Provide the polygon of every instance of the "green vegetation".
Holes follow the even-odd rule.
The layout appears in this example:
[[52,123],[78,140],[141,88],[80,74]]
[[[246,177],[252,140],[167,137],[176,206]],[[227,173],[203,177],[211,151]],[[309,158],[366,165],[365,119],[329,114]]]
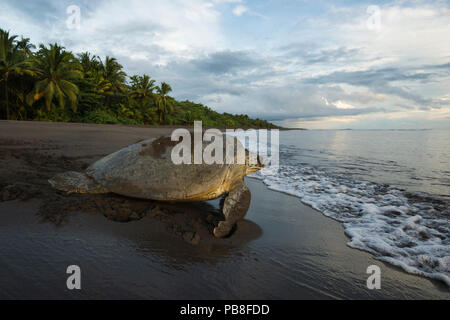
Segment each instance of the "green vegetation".
[[123,66],[114,58],[107,56],[104,60],[87,52],[76,55],[55,43],[47,46],[41,44],[37,50],[27,37],[19,39],[0,28],[0,119],[99,123],[114,124],[159,125],[163,124],[176,125],[192,125],[194,120],[202,120],[204,126],[217,127],[233,127],[276,128],[276,126],[264,120],[250,118],[246,115],[221,114],[203,105],[188,101],[178,101],[169,95],[172,90],[171,86],[164,82],[157,85],[155,80],[147,75],[135,75],[128,77],[123,70]]

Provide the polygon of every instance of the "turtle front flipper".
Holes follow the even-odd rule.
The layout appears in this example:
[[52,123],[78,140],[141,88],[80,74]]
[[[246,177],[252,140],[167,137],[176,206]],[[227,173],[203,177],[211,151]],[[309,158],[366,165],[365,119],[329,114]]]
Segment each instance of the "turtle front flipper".
[[229,192],[229,194],[225,197],[222,209],[222,212],[225,217],[225,221],[220,221],[218,225],[214,230],[214,236],[218,238],[223,238],[230,234],[231,231],[235,224],[245,216],[247,212],[250,205],[251,197],[250,189],[243,183],[241,185]]
[[48,181],[55,189],[69,193],[95,194],[100,194],[109,193],[109,190],[97,183],[91,178],[84,173],[71,171],[69,172],[61,173],[48,180]]

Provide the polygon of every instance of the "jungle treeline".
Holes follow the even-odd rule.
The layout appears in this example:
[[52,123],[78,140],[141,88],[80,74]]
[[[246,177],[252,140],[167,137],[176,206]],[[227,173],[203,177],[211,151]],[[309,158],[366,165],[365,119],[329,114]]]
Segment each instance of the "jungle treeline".
[[107,56],[103,59],[88,52],[74,54],[56,43],[47,45],[42,44],[37,47],[31,43],[29,38],[18,37],[0,28],[0,119],[116,124],[139,125],[192,125],[195,120],[202,120],[204,126],[219,127],[278,128],[268,121],[250,118],[246,115],[234,115],[227,113],[219,113],[201,104],[188,101],[178,101],[169,95],[172,91],[171,85],[165,82],[158,83],[148,75],[127,75],[122,66],[115,58]]

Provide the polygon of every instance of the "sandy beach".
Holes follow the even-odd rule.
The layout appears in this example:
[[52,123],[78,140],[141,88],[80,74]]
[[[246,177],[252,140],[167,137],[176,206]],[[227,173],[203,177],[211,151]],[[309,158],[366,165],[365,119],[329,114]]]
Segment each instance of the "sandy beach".
[[[132,199],[114,195],[66,195],[53,190],[46,181],[55,174],[70,170],[80,171],[101,157],[136,142],[170,133],[174,127],[137,127],[114,125],[0,121],[0,299],[133,299],[419,299],[450,299],[448,288],[440,282],[405,273],[400,269],[374,259],[370,254],[346,246],[347,240],[341,224],[302,204],[298,198],[268,190],[260,180],[247,178],[246,182],[252,193],[252,203],[245,220],[240,222],[235,233],[228,239],[215,239],[211,232],[219,217],[219,200],[202,203],[165,203]],[[80,266],[82,271],[82,290],[69,292],[66,287],[66,267],[74,264]],[[381,290],[368,290],[366,268],[375,264],[381,268],[382,286]]]

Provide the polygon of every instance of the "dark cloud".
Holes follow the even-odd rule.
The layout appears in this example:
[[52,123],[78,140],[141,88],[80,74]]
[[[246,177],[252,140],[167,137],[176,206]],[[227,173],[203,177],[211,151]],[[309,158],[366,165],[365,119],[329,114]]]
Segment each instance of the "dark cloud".
[[51,0],[38,0],[28,1],[6,0],[2,0],[6,4],[13,8],[17,9],[31,20],[41,24],[44,23],[52,23],[67,16],[66,9],[73,4],[79,6],[86,14],[104,0],[93,1],[89,0],[79,0],[75,1],[71,0],[61,0],[57,1]]
[[340,71],[307,79],[304,81],[312,84],[337,84],[342,83],[357,86],[363,86],[371,89],[373,92],[393,95],[424,105],[432,103],[432,100],[428,99],[408,90],[404,86],[398,85],[396,86],[392,84],[393,82],[408,81],[418,81],[423,82],[431,79],[431,78],[437,74],[431,73],[415,72],[416,69],[410,70],[405,70],[394,68],[381,68],[362,71]]
[[269,115],[266,120],[275,121],[282,121],[288,119],[302,118],[308,121],[312,121],[328,117],[356,116],[359,115],[375,113],[386,112],[386,109],[382,108],[376,108],[374,107],[358,109],[339,109],[331,107],[324,108],[303,112],[296,112],[288,113],[281,115]]
[[436,65],[430,65],[426,66],[426,68],[431,69],[450,69],[450,62],[448,63]]
[[349,48],[342,46],[335,48],[330,49],[317,47],[317,44],[309,44],[301,43],[299,44],[293,44],[286,46],[281,47],[284,56],[290,58],[299,59],[303,63],[310,65],[311,64],[320,64],[341,62],[350,61],[348,60],[356,61],[361,60],[363,55],[360,48]]
[[200,71],[216,74],[234,73],[257,66],[264,61],[259,61],[253,57],[247,52],[239,51],[229,51],[223,51],[212,53],[205,57],[193,60],[190,62]]
[[5,0],[5,3],[20,10],[23,13],[30,17],[29,18],[37,21],[50,18],[50,19],[54,19],[57,14],[64,12],[63,9],[64,7],[60,5],[62,3],[53,1],[46,0],[24,1]]
[[358,86],[358,85],[369,86],[373,84],[397,81],[413,81],[426,80],[433,76],[433,73],[414,73],[410,72],[408,73],[403,70],[394,68],[382,68],[380,69],[375,69],[360,71],[340,71],[329,74],[307,79],[306,82],[311,83],[345,83]]
[[[261,117],[271,120],[282,120],[287,118],[345,116],[352,116],[380,112],[391,112],[395,109],[413,109],[416,103],[423,108],[430,108],[434,102],[419,95],[396,83],[404,81],[427,81],[435,75],[429,72],[417,72],[413,70],[407,71],[394,68],[386,68],[364,71],[347,72],[343,71],[321,76],[293,81],[287,85],[271,84],[274,79],[280,78],[279,74],[270,67],[270,59],[264,59],[254,52],[230,51],[221,51],[196,59],[177,59],[165,66],[153,67],[149,72],[157,78],[163,77],[170,82],[174,83],[178,98],[201,101],[220,111],[235,112],[245,112],[252,116]],[[390,108],[386,108],[386,102],[394,95],[413,102],[414,104],[402,103]],[[347,84],[366,87],[369,92],[355,92],[349,93],[342,89],[340,84]],[[334,104],[337,100],[353,105],[348,109],[339,108]],[[289,77],[296,73],[293,71],[282,76]],[[374,107],[374,102],[380,106]],[[220,107],[227,104],[226,108]]]

